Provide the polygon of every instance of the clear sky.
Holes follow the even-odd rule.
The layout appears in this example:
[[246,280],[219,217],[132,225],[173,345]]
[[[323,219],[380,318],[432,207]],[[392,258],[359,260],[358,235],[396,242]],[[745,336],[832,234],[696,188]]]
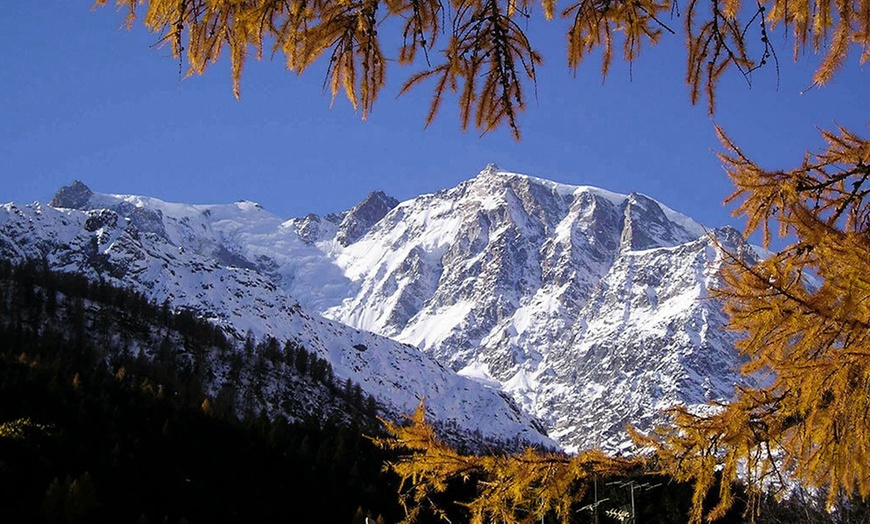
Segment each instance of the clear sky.
[[323,88],[323,66],[300,77],[286,71],[281,57],[249,62],[243,75],[241,101],[233,98],[228,63],[220,61],[202,77],[180,78],[179,66],[166,49],[154,48],[156,37],[139,24],[131,32],[120,28],[124,16],[110,6],[91,12],[89,0],[66,0],[59,2],[8,1],[0,21],[0,202],[48,201],[58,188],[79,178],[97,192],[146,194],[170,201],[207,204],[250,199],[283,218],[347,209],[378,188],[402,200],[456,185],[494,161],[502,168],[571,184],[588,184],[623,193],[642,192],[710,226],[740,225],[721,204],[732,188],[714,154],[719,149],[712,122],[720,123],[747,152],[770,168],[798,165],[805,149],[822,147],[817,128],[839,123],[866,135],[870,112],[867,79],[854,52],[848,65],[830,85],[804,93],[819,57],[806,56],[794,64],[790,39],[773,37],[781,63],[779,79],[772,67],[756,73],[751,87],[735,72],[721,82],[717,115],[711,120],[704,105],[691,106],[685,81],[683,36],[664,36],[662,45],[647,50],[633,66],[614,60],[609,77],[602,83],[599,60],[592,58],[574,76],[566,67],[563,23],[533,24],[529,33],[545,58],[534,97],[521,117],[524,140],[517,144],[506,129],[481,137],[476,130],[460,131],[455,104],[447,100],[435,122],[424,130],[431,86],[425,85],[398,99],[394,98],[407,73],[399,67],[388,70],[389,82],[369,119],[363,123],[345,99],[338,97],[333,107]]

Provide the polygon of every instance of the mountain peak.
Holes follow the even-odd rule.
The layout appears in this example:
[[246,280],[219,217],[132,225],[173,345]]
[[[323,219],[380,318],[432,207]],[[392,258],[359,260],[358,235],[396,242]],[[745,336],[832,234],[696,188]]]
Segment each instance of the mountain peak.
[[394,202],[398,203],[395,198],[391,197],[381,190],[379,190],[370,192],[367,196],[359,205],[360,206],[366,205],[368,203],[374,201],[379,201],[389,203]]
[[479,172],[478,176],[495,175],[503,171],[496,163],[491,162],[486,165],[484,169]]
[[59,208],[84,209],[94,193],[85,184],[78,180],[74,180],[71,185],[62,187],[54,196],[49,203],[50,206]]
[[387,195],[382,191],[373,191],[361,202],[352,208],[344,217],[335,238],[344,246],[352,244],[360,238],[376,223],[380,220],[400,202],[394,198]]

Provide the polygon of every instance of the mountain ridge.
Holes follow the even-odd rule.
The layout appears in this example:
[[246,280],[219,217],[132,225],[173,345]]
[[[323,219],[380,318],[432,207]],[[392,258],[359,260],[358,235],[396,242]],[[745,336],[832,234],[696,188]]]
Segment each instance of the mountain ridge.
[[282,221],[248,201],[220,206],[194,206],[168,203],[147,197],[93,194],[90,198],[93,209],[56,208],[37,203],[24,206],[9,203],[0,207],[0,256],[11,261],[39,260],[56,270],[82,274],[95,281],[106,281],[141,293],[158,304],[165,303],[174,309],[195,311],[199,316],[225,328],[229,335],[241,341],[250,334],[259,340],[267,336],[288,340],[329,361],[340,380],[350,379],[387,409],[384,415],[395,419],[412,412],[424,398],[430,418],[461,433],[478,432],[491,440],[507,436],[531,443],[554,446],[535,421],[516,408],[504,395],[454,374],[410,347],[309,313],[277,286],[269,275],[254,268],[261,260],[250,261],[238,248],[223,241],[230,237],[281,226]]
[[[276,318],[289,322],[270,297],[282,295],[296,315],[295,326],[310,335],[299,343],[322,347],[359,344],[369,331],[417,348],[443,366],[469,378],[531,414],[529,425],[541,421],[559,444],[569,451],[596,446],[618,451],[627,449],[626,422],[646,429],[662,421],[660,410],[674,404],[698,404],[710,399],[726,399],[745,378],[738,373],[741,360],[733,349],[734,335],[720,331],[726,322],[720,306],[709,299],[708,288],[718,284],[717,272],[722,262],[720,248],[754,253],[733,228],[710,229],[638,192],[624,195],[589,186],[576,186],[505,171],[491,164],[473,178],[450,188],[401,202],[375,191],[349,212],[282,220],[249,201],[220,205],[173,204],[146,197],[96,194],[76,182],[58,193],[51,203],[83,208],[82,224],[56,224],[53,231],[31,231],[45,250],[66,235],[80,243],[60,252],[90,253],[75,260],[84,267],[99,267],[100,257],[110,257],[106,267],[120,280],[138,277],[157,299],[172,300],[242,334],[251,329],[257,337],[278,329]],[[199,288],[174,289],[158,276],[181,261],[240,285],[223,298],[214,278],[197,280]],[[6,218],[0,218],[0,255],[13,257],[29,249],[9,237],[10,205],[5,205]],[[59,255],[56,264],[72,270]],[[172,293],[189,294],[182,301]],[[391,394],[402,390],[396,381]],[[189,280],[191,271],[178,271]],[[264,290],[246,297],[250,289]],[[452,416],[463,419],[458,408]]]

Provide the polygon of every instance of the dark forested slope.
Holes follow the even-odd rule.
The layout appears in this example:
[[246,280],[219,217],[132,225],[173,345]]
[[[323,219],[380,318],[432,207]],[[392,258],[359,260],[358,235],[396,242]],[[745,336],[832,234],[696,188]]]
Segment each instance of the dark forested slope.
[[[395,478],[382,472],[384,456],[365,436],[378,431],[372,416],[377,407],[350,384],[334,384],[328,364],[292,344],[228,340],[221,331],[187,313],[172,312],[125,291],[87,282],[83,277],[46,271],[37,265],[16,266],[0,261],[0,502],[4,522],[352,522],[369,513],[394,522],[398,517]],[[246,396],[258,394],[252,381],[277,373],[284,375],[280,401],[298,405],[299,420],[269,419],[251,411]],[[342,409],[319,410],[326,403]]]

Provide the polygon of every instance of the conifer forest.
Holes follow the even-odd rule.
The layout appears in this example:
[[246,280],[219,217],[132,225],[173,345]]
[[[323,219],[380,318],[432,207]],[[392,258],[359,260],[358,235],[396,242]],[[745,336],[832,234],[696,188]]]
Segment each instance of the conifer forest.
[[[229,341],[219,329],[187,312],[173,312],[134,293],[90,281],[79,275],[52,272],[39,263],[16,265],[0,261],[0,495],[6,523],[118,523],[279,522],[394,523],[406,520],[409,489],[386,464],[396,462],[403,453],[374,443],[391,437],[375,416],[371,401],[333,379],[328,364],[300,348],[270,340],[244,348],[246,341]],[[356,418],[342,420],[310,416],[295,422],[240,410],[236,393],[223,388],[219,395],[209,397],[202,383],[209,381],[205,352],[225,353],[229,367],[282,365],[309,384],[326,390],[334,401],[355,407]],[[637,467],[605,474],[571,504],[571,523],[624,522],[633,506],[636,522],[664,523],[687,522],[693,487]],[[431,494],[430,504],[415,508],[413,522],[470,522],[469,508],[485,484],[483,474],[451,478],[441,492]],[[792,522],[813,515],[813,522],[862,522],[870,515],[864,505],[844,505],[835,513],[824,512],[824,500],[816,499],[765,500],[758,522]],[[720,522],[743,522],[743,505],[738,502]],[[560,522],[554,513],[543,522]]]

